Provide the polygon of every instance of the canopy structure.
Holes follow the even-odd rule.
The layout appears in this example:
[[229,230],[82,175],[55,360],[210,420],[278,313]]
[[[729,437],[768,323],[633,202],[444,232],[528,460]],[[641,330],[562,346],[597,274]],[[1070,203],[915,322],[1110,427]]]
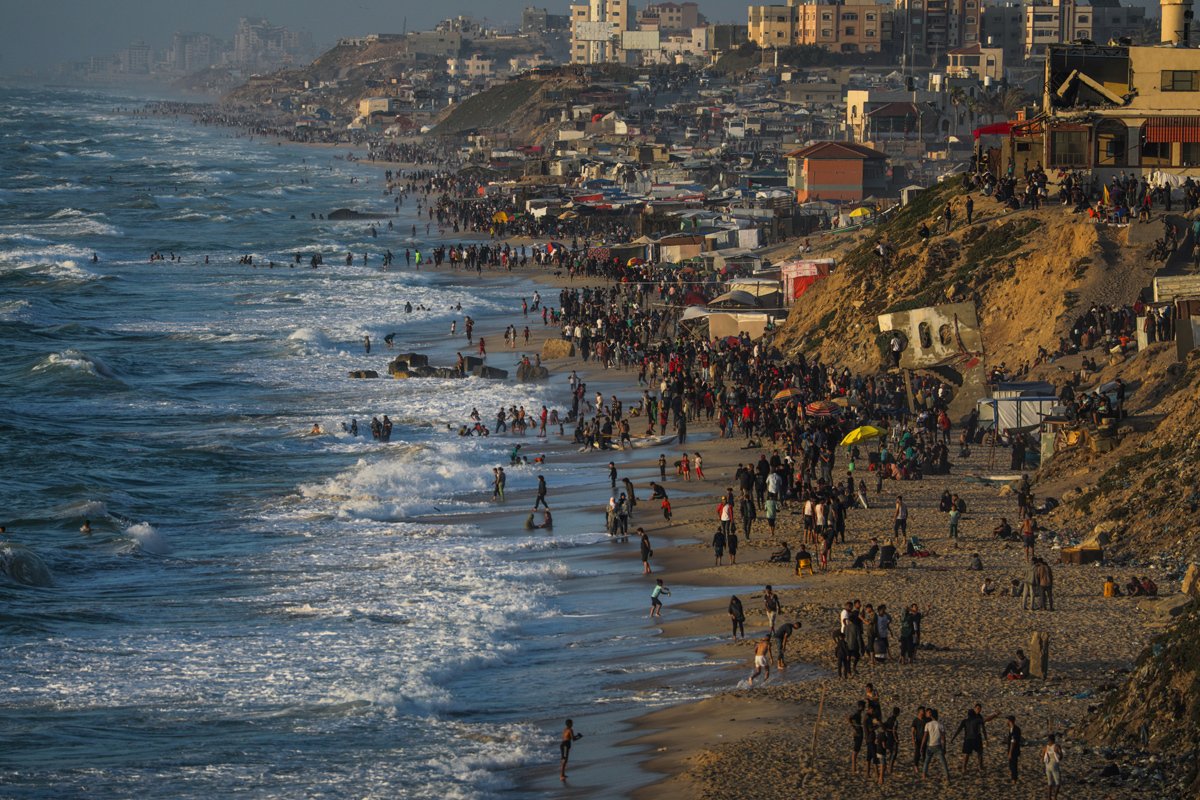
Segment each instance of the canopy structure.
[[718,309],[729,309],[733,310],[740,309],[756,309],[760,308],[757,298],[748,292],[740,290],[733,290],[719,296],[708,303],[709,308]]
[[815,401],[805,405],[805,410],[808,415],[816,417],[832,416],[837,414],[841,411],[840,407],[833,403],[828,401]]
[[801,396],[801,391],[793,387],[789,387],[778,392],[774,397],[774,401],[782,401],[796,398]]

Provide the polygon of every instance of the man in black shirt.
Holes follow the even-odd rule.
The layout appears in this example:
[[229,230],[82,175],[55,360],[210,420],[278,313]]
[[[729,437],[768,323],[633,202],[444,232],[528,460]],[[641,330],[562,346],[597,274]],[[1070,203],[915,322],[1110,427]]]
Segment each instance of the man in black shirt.
[[1021,728],[1017,725],[1015,716],[1009,715],[1007,719],[1009,730],[1006,738],[1007,750],[1007,760],[1011,781],[1015,784],[1018,779],[1018,765],[1022,742]]

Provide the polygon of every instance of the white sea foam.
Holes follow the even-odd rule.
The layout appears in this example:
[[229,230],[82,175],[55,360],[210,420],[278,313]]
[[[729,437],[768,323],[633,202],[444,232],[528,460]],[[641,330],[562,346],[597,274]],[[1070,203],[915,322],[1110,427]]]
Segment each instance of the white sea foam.
[[170,547],[166,537],[157,529],[145,521],[131,526],[125,531],[133,541],[137,549],[147,554],[161,556],[169,554]]
[[74,349],[68,349],[61,352],[50,354],[32,368],[32,372],[46,372],[56,370],[65,370],[112,379],[116,379],[115,373],[102,359]]

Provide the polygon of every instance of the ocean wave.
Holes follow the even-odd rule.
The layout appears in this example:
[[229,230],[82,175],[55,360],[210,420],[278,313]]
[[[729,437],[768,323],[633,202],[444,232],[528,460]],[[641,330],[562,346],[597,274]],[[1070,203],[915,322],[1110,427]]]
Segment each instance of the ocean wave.
[[131,539],[134,547],[138,550],[151,555],[162,556],[169,554],[170,548],[168,541],[162,533],[147,522],[143,522],[129,526],[125,532]]
[[68,349],[61,352],[48,355],[32,368],[31,372],[44,373],[56,371],[65,371],[118,381],[119,377],[111,367],[98,357],[89,355],[81,351],[73,349]]
[[44,587],[52,585],[52,576],[44,561],[38,555],[28,548],[17,544],[5,543],[0,545],[0,574],[20,585]]

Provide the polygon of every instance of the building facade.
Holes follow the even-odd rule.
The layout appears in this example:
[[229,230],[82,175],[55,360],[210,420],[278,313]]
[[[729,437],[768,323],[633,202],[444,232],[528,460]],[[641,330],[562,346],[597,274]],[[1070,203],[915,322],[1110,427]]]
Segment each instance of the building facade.
[[886,194],[888,180],[887,171],[887,155],[862,145],[845,142],[818,142],[809,146],[786,154],[788,169],[788,185],[796,191],[797,201],[801,203],[818,200],[834,202],[858,202],[871,195]]
[[902,63],[907,67],[917,64],[935,65],[943,61],[948,50],[979,43],[982,24],[982,0],[895,0],[895,35],[900,44]]
[[592,64],[623,61],[624,55],[621,45],[622,32],[633,30],[632,6],[627,0],[589,0],[585,2],[571,5],[571,62],[578,64]]
[[1136,35],[1145,24],[1145,9],[1137,6],[1121,6],[1118,0],[1045,0],[1024,7],[1024,51],[1026,58],[1044,56],[1050,44],[1068,44],[1078,41],[1089,41],[1103,44],[1123,37]]
[[876,53],[885,50],[892,37],[893,12],[871,0],[789,0],[787,5],[748,6],[748,37],[762,48],[817,45],[833,52],[860,53]]

